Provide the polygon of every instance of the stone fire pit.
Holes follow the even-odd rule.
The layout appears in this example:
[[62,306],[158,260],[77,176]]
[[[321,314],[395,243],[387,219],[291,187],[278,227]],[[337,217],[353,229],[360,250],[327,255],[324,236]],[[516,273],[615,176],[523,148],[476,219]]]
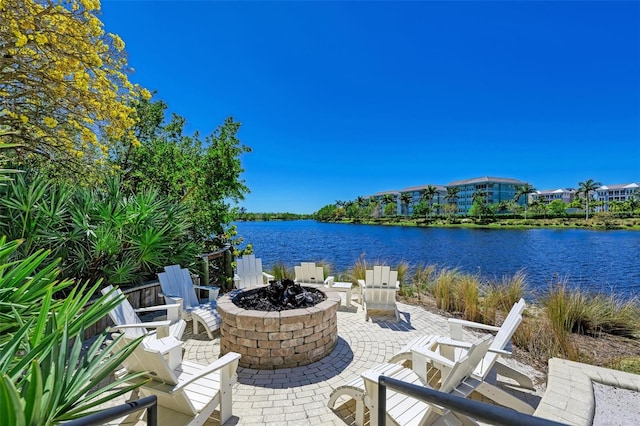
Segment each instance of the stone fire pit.
[[264,291],[266,287],[255,287],[229,293],[219,298],[217,302],[217,309],[222,318],[221,335],[221,355],[233,351],[241,354],[239,365],[246,368],[265,369],[289,368],[306,365],[323,358],[333,350],[337,341],[337,318],[336,313],[340,303],[339,293],[315,286],[303,286],[306,290],[320,293],[327,298],[314,306],[276,311],[263,311],[239,307],[234,301],[253,294],[257,291]]

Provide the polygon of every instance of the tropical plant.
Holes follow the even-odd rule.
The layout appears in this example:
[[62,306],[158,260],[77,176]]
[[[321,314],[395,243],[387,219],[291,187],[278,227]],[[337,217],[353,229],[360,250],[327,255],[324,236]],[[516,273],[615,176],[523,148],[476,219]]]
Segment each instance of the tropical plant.
[[470,216],[478,216],[479,220],[482,221],[482,216],[491,214],[491,210],[487,204],[487,192],[482,189],[477,189],[472,196],[472,201],[473,205],[469,212]]
[[590,211],[589,203],[591,196],[590,197],[591,192],[595,190],[602,185],[600,182],[596,182],[592,179],[589,179],[583,182],[579,182],[579,187],[576,194],[584,194],[585,202],[585,219],[589,219],[589,209]]
[[96,1],[71,0],[60,2],[37,0],[4,0],[0,9],[0,93],[3,100],[3,108],[0,112],[0,137],[7,143],[16,144],[10,153],[14,160],[23,161],[30,157],[40,158],[42,162],[56,164],[60,170],[66,170],[76,173],[76,181],[91,176],[97,179],[102,170],[95,165],[95,160],[103,159],[108,149],[109,140],[124,139],[132,146],[138,143],[135,135],[131,130],[137,119],[133,102],[140,97],[149,97],[150,93],[128,81],[129,68],[123,42],[117,35],[105,32],[98,18],[100,3]]
[[459,198],[460,187],[447,187],[447,191],[444,199],[448,202],[445,206],[445,213],[449,216],[449,220],[453,220],[458,212],[458,207],[457,203]]
[[8,220],[0,221],[0,233],[11,239],[21,239],[25,242],[16,250],[24,258],[39,249],[50,249],[53,254],[52,258],[62,258],[63,276],[93,280],[103,278],[113,284],[129,284],[151,278],[159,268],[167,264],[179,263],[185,265],[192,263],[198,251],[198,245],[189,238],[189,212],[184,205],[171,203],[152,190],[144,190],[134,195],[128,195],[122,190],[118,177],[107,179],[105,187],[93,189],[81,188],[74,189],[63,183],[52,185],[41,175],[26,173],[17,176],[0,189],[0,214]]
[[409,208],[413,202],[413,198],[410,192],[402,192],[400,196],[401,203],[403,207],[403,213],[408,216]]
[[514,202],[518,203],[521,197],[525,196],[524,210],[525,220],[527,217],[527,212],[529,204],[528,195],[536,191],[536,190],[529,182],[524,184],[516,187],[516,193],[514,197]]
[[[99,405],[130,391],[139,386],[125,384],[140,375],[127,375],[97,390],[97,385],[110,375],[135,348],[139,340],[133,341],[117,352],[104,347],[107,335],[101,334],[87,350],[83,350],[82,338],[85,330],[122,302],[122,298],[102,296],[88,303],[100,284],[76,286],[69,280],[57,281],[58,271],[54,262],[42,267],[48,252],[39,251],[22,260],[12,260],[21,241],[7,242],[3,236],[0,241],[0,409],[5,423],[19,425],[51,425],[85,416]],[[55,294],[66,289],[67,296],[62,299],[55,298]]]
[[149,102],[142,100],[137,105],[138,115],[152,117],[153,121],[139,124],[136,131],[142,146],[132,147],[126,144],[115,146],[111,153],[111,160],[123,173],[122,186],[135,194],[146,188],[153,188],[172,202],[186,205],[192,226],[189,230],[192,240],[202,242],[206,251],[217,249],[226,242],[214,238],[223,234],[224,226],[235,220],[236,210],[228,203],[241,201],[249,190],[240,177],[243,171],[239,156],[252,151],[236,138],[241,125],[230,117],[202,142],[197,133],[191,137],[184,134],[185,119],[175,114],[167,125],[161,120],[166,106],[163,102]]
[[562,200],[558,199],[552,201],[548,204],[547,208],[549,212],[552,216],[562,216],[566,215],[565,211],[566,211],[567,206]]

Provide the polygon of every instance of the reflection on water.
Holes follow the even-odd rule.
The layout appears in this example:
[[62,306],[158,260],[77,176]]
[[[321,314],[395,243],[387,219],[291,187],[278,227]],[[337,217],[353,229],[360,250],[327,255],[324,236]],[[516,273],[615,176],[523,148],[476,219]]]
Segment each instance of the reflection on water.
[[456,267],[467,273],[479,273],[486,278],[498,278],[524,270],[532,287],[544,287],[558,278],[564,279],[571,285],[594,291],[612,292],[621,296],[635,296],[640,290],[640,231],[610,231],[541,229],[511,230],[453,229],[321,223],[307,220],[278,222],[237,222],[238,232],[244,239],[243,246],[251,242],[257,256],[262,258],[265,270],[278,261],[292,266],[303,261],[328,261],[336,272],[349,270],[362,254],[369,263],[383,262],[391,266],[406,260],[410,265],[433,264],[450,268]]

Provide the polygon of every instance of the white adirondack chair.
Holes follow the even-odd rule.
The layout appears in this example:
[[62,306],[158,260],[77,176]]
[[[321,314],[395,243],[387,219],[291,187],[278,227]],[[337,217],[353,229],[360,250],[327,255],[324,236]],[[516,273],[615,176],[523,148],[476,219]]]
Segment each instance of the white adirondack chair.
[[234,276],[234,284],[236,288],[240,289],[248,287],[265,285],[270,280],[274,280],[274,276],[262,271],[262,262],[260,258],[256,258],[255,255],[251,254],[236,259],[236,270]]
[[[137,379],[141,381],[146,377],[152,380],[142,385],[139,389],[141,396],[157,395],[158,401],[158,418],[166,425],[203,425],[216,408],[220,406],[220,424],[224,424],[232,415],[232,389],[237,379],[236,371],[241,354],[231,352],[208,365],[204,365],[185,360],[176,368],[171,368],[166,362],[159,352],[140,346],[123,362],[123,369],[116,372],[116,377],[121,377],[128,373],[147,372]],[[128,424],[134,419],[130,417],[125,419]]]
[[[414,352],[413,361],[418,365],[429,362],[447,365],[448,369],[442,376],[438,391],[467,397],[471,392],[460,393],[459,388],[464,388],[464,382],[486,353],[492,340],[492,335],[486,335],[471,345],[466,355],[457,361],[452,361],[435,352],[422,349]],[[428,425],[440,419],[446,424],[456,424],[456,419],[454,414],[448,411],[394,391],[387,389],[386,398],[387,419],[392,424],[405,426],[416,425]],[[366,371],[362,374],[366,394],[365,403],[369,407],[370,419],[370,425],[375,426],[379,424],[378,411],[378,385],[379,377],[383,375],[417,385],[429,387],[424,376],[409,368],[402,367],[388,372],[380,372],[378,368]]]
[[396,319],[399,322],[399,314],[396,303],[396,293],[399,288],[399,281],[397,280],[398,272],[392,270],[387,266],[374,266],[372,270],[366,270],[365,275],[366,280],[358,280],[363,290],[363,298],[365,313],[365,319],[369,319],[371,310],[382,311],[391,311],[395,313]]
[[499,361],[501,356],[511,356],[510,347],[511,338],[522,320],[522,315],[526,306],[524,299],[520,299],[512,308],[501,326],[497,327],[475,322],[452,318],[448,320],[450,331],[450,337],[459,343],[454,344],[446,339],[433,339],[434,336],[421,336],[412,340],[390,359],[390,362],[396,362],[401,363],[411,359],[412,349],[422,347],[435,350],[436,345],[440,344],[440,353],[452,360],[458,359],[465,354],[469,344],[464,345],[463,327],[467,327],[497,332],[488,352],[473,372],[474,376],[485,381],[494,367],[496,373],[515,380],[524,388],[534,389],[531,378]]
[[[370,408],[370,425],[377,425],[377,378],[382,375],[424,386],[430,386],[427,366],[440,370],[438,390],[466,397],[476,391],[501,405],[529,414],[533,412],[533,408],[524,402],[495,386],[473,377],[472,372],[483,359],[489,349],[494,336],[486,335],[468,345],[466,353],[454,362],[440,353],[428,349],[424,346],[413,349],[411,358],[414,366],[410,369],[396,363],[384,363],[334,389],[329,398],[328,407],[332,408],[341,397],[352,397],[356,402],[355,425],[360,426],[364,425],[364,411],[365,405]],[[394,404],[402,402],[409,413],[409,418],[391,419],[395,425],[414,424],[415,416],[421,417],[421,422],[415,424],[429,424],[447,412],[435,410],[436,415],[425,416],[429,404],[417,403],[409,397],[398,395],[394,398]],[[402,410],[396,407],[391,411],[393,416],[400,415]],[[442,337],[434,336],[431,339],[434,344]],[[448,339],[454,343],[466,344],[466,342],[458,342]],[[387,393],[389,399],[395,393]],[[367,388],[366,380],[372,381]],[[376,389],[371,388],[374,384]]]
[[[126,297],[122,303],[109,312],[109,316],[115,325],[109,328],[121,332],[128,341],[143,336],[142,345],[147,348],[159,351],[166,358],[170,366],[175,367],[181,362],[183,342],[180,340],[186,326],[186,321],[179,319],[179,304],[165,305],[134,309]],[[142,322],[136,312],[151,312],[158,310],[167,310],[167,320],[148,322]],[[110,299],[119,297],[123,294],[119,289],[109,285],[100,291]],[[152,329],[156,331],[147,330]]]
[[294,266],[295,273],[295,277],[294,281],[301,284],[323,284],[331,287],[334,280],[333,276],[324,277],[324,271],[322,266],[316,266],[316,264],[312,262],[302,262],[301,265]]
[[[179,267],[180,265],[165,266],[165,272],[159,273],[158,278],[160,282],[165,299],[167,302],[180,304],[180,316],[187,321],[193,320],[193,330],[194,334],[198,334],[198,324],[202,325],[210,338],[213,339],[213,332],[219,330],[222,319],[216,309],[216,301],[219,290],[219,287],[203,286],[194,285],[188,269]],[[207,300],[199,301],[195,289],[206,289],[209,295]]]

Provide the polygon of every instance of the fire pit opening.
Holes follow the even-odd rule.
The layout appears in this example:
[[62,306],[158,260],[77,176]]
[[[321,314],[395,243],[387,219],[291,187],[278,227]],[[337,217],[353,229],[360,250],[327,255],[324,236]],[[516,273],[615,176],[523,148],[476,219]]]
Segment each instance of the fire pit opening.
[[239,365],[246,368],[265,369],[291,368],[306,365],[319,360],[331,353],[337,341],[337,312],[340,301],[339,293],[319,286],[301,286],[292,280],[270,281],[268,286],[251,288],[236,292],[231,292],[218,299],[217,309],[222,318],[221,333],[221,355],[232,351],[242,354]]
[[311,307],[327,299],[325,294],[315,288],[309,287],[304,287],[290,279],[270,281],[269,285],[265,287],[261,287],[243,292],[232,299],[235,304],[241,308],[262,311],[278,311]]

